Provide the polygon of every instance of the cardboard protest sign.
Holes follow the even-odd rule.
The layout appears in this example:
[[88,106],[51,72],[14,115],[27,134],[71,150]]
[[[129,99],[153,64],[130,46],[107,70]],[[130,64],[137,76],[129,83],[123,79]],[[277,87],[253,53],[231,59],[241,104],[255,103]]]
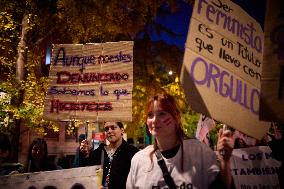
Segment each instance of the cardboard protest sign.
[[264,57],[262,74],[261,85],[261,94],[260,115],[260,119],[265,120],[284,123],[284,8],[284,2],[280,0],[268,0],[267,3],[265,22],[265,26]]
[[268,123],[259,120],[260,83],[263,52],[263,32],[259,24],[237,5],[230,1],[219,0],[215,1],[197,0],[195,3],[188,34],[181,74],[181,81],[190,105],[196,111],[204,114],[239,130],[247,134],[256,138],[260,138],[265,134],[269,127]]
[[100,166],[90,166],[88,167],[76,168],[70,169],[66,169],[53,171],[49,171],[32,173],[28,173],[8,176],[4,176],[0,178],[0,183],[1,189],[47,189],[45,188],[54,189],[74,189],[72,188],[89,189],[87,188],[97,189],[101,184],[102,180],[102,176],[101,172],[98,172]]
[[246,188],[255,189],[268,188],[273,189],[271,188],[280,189],[277,173],[281,164],[281,163],[273,158],[271,150],[268,146],[260,146],[258,147],[242,148],[238,149],[234,149],[231,159],[231,163],[232,177],[233,175],[235,185],[237,189],[242,189]]
[[50,71],[49,78],[49,85],[45,101],[44,118],[57,121],[66,121],[73,119],[95,121],[132,121],[132,99],[133,77],[133,41],[123,41],[121,42],[113,42],[94,44],[61,44],[53,45]]

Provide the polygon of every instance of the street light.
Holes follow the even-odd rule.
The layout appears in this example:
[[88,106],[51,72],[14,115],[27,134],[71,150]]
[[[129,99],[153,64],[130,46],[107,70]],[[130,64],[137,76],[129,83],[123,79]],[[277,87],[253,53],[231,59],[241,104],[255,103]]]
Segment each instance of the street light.
[[170,76],[173,75],[173,71],[171,69],[168,73]]

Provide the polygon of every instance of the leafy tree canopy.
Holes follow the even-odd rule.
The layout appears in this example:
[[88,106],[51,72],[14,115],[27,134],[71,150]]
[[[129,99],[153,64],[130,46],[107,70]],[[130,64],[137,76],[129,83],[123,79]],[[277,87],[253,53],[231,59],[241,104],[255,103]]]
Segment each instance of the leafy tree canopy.
[[[151,41],[149,37],[150,30],[164,31],[175,34],[155,22],[156,15],[163,10],[162,5],[168,4],[172,11],[178,11],[178,1],[172,0],[165,1],[160,0],[156,1],[148,0],[143,1],[113,0],[29,0],[1,0],[0,7],[0,46],[1,78],[0,90],[8,95],[0,100],[0,132],[12,132],[17,120],[22,120],[29,128],[43,132],[46,127],[58,130],[57,124],[42,119],[44,98],[47,87],[47,79],[48,67],[45,63],[45,49],[52,44],[74,43],[88,43],[127,40],[134,40],[134,75],[133,102],[133,123],[128,123],[127,132],[135,139],[143,134],[145,120],[143,116],[145,102],[150,92],[161,86],[176,97],[183,114],[183,125],[187,134],[193,135],[199,115],[190,110],[179,82],[179,72],[183,56],[183,52],[175,46],[168,45],[161,41],[155,42]],[[173,71],[174,75],[168,76],[169,69]],[[23,74],[23,79],[17,79],[19,74]]]

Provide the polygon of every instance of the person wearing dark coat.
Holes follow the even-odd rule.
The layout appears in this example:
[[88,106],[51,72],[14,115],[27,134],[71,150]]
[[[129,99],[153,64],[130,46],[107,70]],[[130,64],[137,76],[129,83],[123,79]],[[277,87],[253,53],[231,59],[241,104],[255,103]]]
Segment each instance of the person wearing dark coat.
[[23,173],[22,172],[24,171],[24,167],[22,164],[18,163],[12,162],[11,153],[11,144],[8,136],[3,134],[1,134],[0,137],[0,176]]
[[124,129],[122,122],[106,122],[104,125],[104,129],[106,134],[106,138],[109,142],[109,145],[101,144],[96,150],[91,150],[90,143],[86,140],[82,141],[80,146],[79,165],[80,167],[84,166],[99,165],[103,165],[103,175],[102,184],[101,188],[107,187],[109,189],[124,189],[126,186],[126,182],[127,178],[130,168],[131,160],[135,153],[139,151],[136,147],[127,143],[123,138]]
[[25,172],[30,172],[49,171],[56,170],[57,168],[57,166],[53,163],[48,161],[48,151],[47,144],[45,140],[41,138],[35,138],[32,142],[29,147],[28,153],[27,164]]
[[[272,140],[268,142],[269,147],[271,148],[273,157],[277,160],[281,162],[281,166],[279,168],[278,173],[277,171],[279,183],[280,187],[280,189],[284,189],[284,164],[284,155],[283,150],[284,142],[284,138],[281,132],[278,130],[274,128],[274,134],[268,133],[266,133],[270,136]],[[284,124],[280,124],[279,126],[281,129],[282,131],[284,128]]]
[[[80,167],[79,160],[80,152],[80,148],[79,146],[76,148],[76,152],[74,160],[73,165],[74,168],[79,167]],[[79,145],[80,145],[82,141],[86,139],[86,135],[84,134],[80,134],[78,138]]]

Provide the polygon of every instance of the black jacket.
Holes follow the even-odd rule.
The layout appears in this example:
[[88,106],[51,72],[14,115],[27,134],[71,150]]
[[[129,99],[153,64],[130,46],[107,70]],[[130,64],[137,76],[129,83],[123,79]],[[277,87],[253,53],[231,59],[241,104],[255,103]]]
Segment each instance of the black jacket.
[[[125,140],[123,140],[121,145],[119,146],[114,155],[113,158],[111,165],[108,188],[111,189],[124,189],[126,186],[126,182],[129,171],[130,170],[131,160],[134,155],[138,150],[137,148],[133,146],[128,144]],[[80,158],[79,164],[80,162],[80,167],[84,166],[99,165],[101,164],[101,153],[103,150],[104,154],[103,179],[103,184],[105,181],[106,175],[107,175],[110,164],[108,156],[104,148],[105,144],[101,144],[96,150],[92,151],[91,152],[89,158],[83,158],[83,155],[80,154]]]

